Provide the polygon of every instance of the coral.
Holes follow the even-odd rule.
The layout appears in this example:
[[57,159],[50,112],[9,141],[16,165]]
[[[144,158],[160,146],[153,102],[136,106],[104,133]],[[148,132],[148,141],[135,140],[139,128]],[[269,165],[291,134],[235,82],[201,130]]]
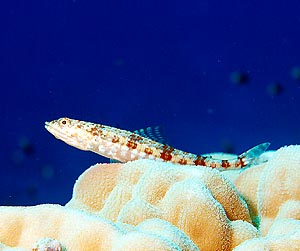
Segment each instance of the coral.
[[[72,204],[74,208],[79,208],[93,213],[98,211],[103,207],[108,195],[113,189],[116,185],[119,171],[122,165],[114,163],[109,165],[105,164],[101,165],[101,168],[96,168],[92,167],[84,172],[85,178],[83,181],[80,177],[75,183],[73,196],[71,202],[68,204]],[[117,203],[122,203],[122,201],[118,201]],[[101,187],[101,189],[97,189],[95,188]]]
[[256,166],[254,166],[245,170],[244,172],[240,173],[238,177],[234,180],[234,183],[241,194],[247,203],[249,208],[250,213],[252,220],[256,225],[257,227],[259,221],[258,217],[258,202],[257,197],[258,185],[260,180],[260,176],[262,172],[266,165],[266,163],[264,163]]
[[20,248],[15,247],[17,248],[15,248],[9,247],[1,243],[0,244],[0,251],[27,251],[27,250]]
[[300,146],[290,146],[282,148],[268,156],[268,162],[257,166],[252,167],[241,173],[235,181],[236,186],[241,194],[247,202],[249,206],[252,218],[255,219],[260,232],[264,237],[248,240],[237,246],[234,250],[294,250],[300,250],[300,166]]
[[[117,227],[102,219],[95,221],[95,218],[89,215],[73,209],[68,209],[58,205],[38,205],[40,206],[26,207],[0,207],[0,242],[12,247],[32,248],[33,244],[38,240],[47,237],[60,240],[69,250],[92,250],[100,247],[104,250],[110,250],[111,248],[110,240],[115,237],[118,233]],[[104,241],[103,242],[99,236],[101,236]]]
[[262,172],[260,177],[257,196],[258,204],[258,212],[260,216],[260,230],[263,235],[266,235],[269,229],[277,216],[279,210],[282,205],[290,200],[295,201],[299,201],[300,199],[300,153],[300,146],[287,146],[289,147],[284,147],[278,150],[271,159],[267,162],[266,166]]
[[232,224],[234,230],[233,233],[233,240],[232,247],[238,246],[241,242],[242,243],[247,240],[261,236],[258,230],[252,225],[247,223],[247,222],[240,220],[236,220],[238,221],[233,221]]
[[[153,243],[160,240],[164,245],[168,244],[172,249],[169,250],[195,251],[199,250],[195,244],[191,241],[189,237],[168,222],[158,219],[150,219],[144,221],[135,228],[135,231],[131,231],[125,235],[122,236],[119,241],[115,242],[114,249],[115,250],[125,251],[126,250],[130,251],[135,250],[139,251],[142,250],[167,250],[163,246],[160,248],[156,247]],[[143,240],[143,236],[151,240],[148,241]]]
[[[234,240],[233,236],[238,239],[239,235],[233,235],[235,225],[231,224],[236,220],[243,220],[248,226],[251,221],[246,203],[240,197],[232,183],[222,175],[219,171],[208,168],[176,165],[169,163],[146,160],[140,160],[112,166],[105,164],[96,165],[87,170],[80,176],[75,185],[72,200],[65,206],[82,209],[109,219],[113,221],[132,225],[136,225],[150,218],[161,218],[173,224],[186,233],[201,250],[230,250],[232,243],[240,243],[242,240]],[[249,237],[256,237],[256,232],[250,231]]]
[[300,200],[297,201],[293,200],[288,200],[279,207],[278,213],[276,219],[285,218],[291,218],[295,219],[300,220]]
[[247,169],[234,179],[234,182],[238,190],[247,203],[248,204],[252,220],[257,227],[258,225],[262,234],[265,236],[276,218],[290,218],[299,219],[300,215],[300,172],[299,174],[300,166],[300,146],[290,146],[288,147],[284,147],[275,152],[273,151],[263,154],[262,158],[268,160],[268,162],[257,165]]
[[80,210],[72,209],[56,205],[45,204],[43,205],[28,207],[0,207],[0,243],[4,243],[7,247],[2,245],[2,250],[23,250],[21,249],[11,249],[7,246],[14,247],[19,247],[28,250],[38,250],[57,251],[64,250],[63,246],[68,250],[84,251],[105,250],[121,251],[148,250],[158,250],[167,251],[174,250],[197,251],[198,249],[189,238],[185,234],[169,223],[158,219],[151,219],[129,231],[124,229],[123,227],[105,219],[88,214]]
[[251,239],[247,240],[232,250],[237,251],[263,251],[261,250],[270,251],[279,251],[283,250],[288,251],[295,251],[300,250],[300,220],[291,219],[281,219],[275,220],[268,233],[265,237]]
[[32,251],[66,251],[65,247],[57,240],[50,238],[42,238],[35,243],[32,248]]

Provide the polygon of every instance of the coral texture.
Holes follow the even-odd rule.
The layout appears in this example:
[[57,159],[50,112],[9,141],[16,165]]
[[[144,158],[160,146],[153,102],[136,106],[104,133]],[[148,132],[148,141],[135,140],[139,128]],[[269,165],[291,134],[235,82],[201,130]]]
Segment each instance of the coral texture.
[[[233,240],[241,235],[234,235],[236,225],[231,223],[237,220],[243,220],[248,226],[251,221],[246,203],[242,200],[232,183],[222,175],[219,171],[208,168],[176,165],[171,163],[157,162],[149,160],[140,160],[112,166],[105,164],[95,165],[86,171],[80,176],[75,185],[72,199],[66,206],[84,210],[109,219],[113,221],[132,225],[136,225],[149,218],[161,218],[173,224],[186,233],[201,250],[230,250],[232,245],[236,245],[245,239],[246,233],[242,238]],[[258,233],[249,230],[249,237],[256,237]]]
[[[0,242],[4,243],[7,247],[0,244],[0,250],[31,250],[33,251],[37,250],[58,251],[65,250],[82,251],[111,250],[115,251],[156,250],[168,251],[173,250],[197,251],[198,249],[186,235],[168,222],[157,219],[151,219],[146,221],[129,231],[124,228],[120,225],[115,224],[109,220],[94,216],[81,211],[64,207],[57,205],[46,204],[32,207],[0,207]],[[18,247],[24,249],[11,249],[8,247]]]
[[291,219],[281,219],[275,220],[268,233],[265,237],[256,238],[247,240],[232,250],[237,251],[260,251],[264,250],[269,251],[283,251],[281,250],[290,251],[295,251],[300,250],[300,220]]
[[239,250],[270,250],[274,251],[281,250],[293,251],[300,250],[300,146],[289,146],[281,148],[270,156],[267,163],[250,168],[239,175],[239,177],[234,181],[241,194],[246,200],[249,206],[252,218],[255,219],[255,223],[258,227],[260,232],[264,237],[256,238],[245,241],[234,249],[235,251]]
[[248,205],[250,213],[253,222],[257,227],[259,222],[258,207],[258,197],[257,199],[258,186],[260,179],[261,172],[262,172],[266,165],[266,163],[264,163],[247,169],[241,173],[239,175],[234,182],[237,188],[242,195],[243,197],[246,201]]
[[268,162],[261,174],[259,183],[257,196],[258,204],[258,211],[261,218],[260,225],[260,230],[263,235],[267,234],[268,231],[275,219],[281,206],[291,200],[294,201],[300,201],[300,146],[290,146],[288,147],[284,147],[278,150]]

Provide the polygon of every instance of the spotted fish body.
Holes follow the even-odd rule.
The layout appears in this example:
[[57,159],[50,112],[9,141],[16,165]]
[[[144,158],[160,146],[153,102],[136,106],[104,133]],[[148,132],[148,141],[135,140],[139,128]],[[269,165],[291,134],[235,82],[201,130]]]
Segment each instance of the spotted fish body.
[[60,119],[45,123],[45,128],[57,138],[75,147],[80,149],[94,152],[105,157],[124,162],[140,159],[151,159],[155,160],[175,163],[183,165],[194,165],[207,166],[212,168],[225,169],[237,169],[242,168],[250,164],[268,148],[269,143],[263,143],[230,160],[225,160],[215,159],[209,156],[198,155],[182,151],[161,143],[152,140],[129,131],[119,129],[112,127],[99,124],[66,118],[60,118]]

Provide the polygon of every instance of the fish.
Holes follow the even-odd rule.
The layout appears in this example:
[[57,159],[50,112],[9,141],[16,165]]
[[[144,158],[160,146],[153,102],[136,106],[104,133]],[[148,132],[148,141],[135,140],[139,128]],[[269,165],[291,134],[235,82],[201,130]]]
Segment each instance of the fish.
[[211,156],[189,153],[172,147],[166,144],[152,140],[145,133],[143,137],[138,133],[120,129],[105,125],[63,117],[49,122],[45,122],[45,128],[55,137],[76,148],[87,151],[91,151],[102,156],[121,162],[127,162],[142,159],[150,159],[158,161],[169,162],[181,165],[187,165],[204,166],[221,170],[245,168],[255,162],[259,156],[267,150],[270,144],[269,142],[260,144],[231,159],[216,159]]

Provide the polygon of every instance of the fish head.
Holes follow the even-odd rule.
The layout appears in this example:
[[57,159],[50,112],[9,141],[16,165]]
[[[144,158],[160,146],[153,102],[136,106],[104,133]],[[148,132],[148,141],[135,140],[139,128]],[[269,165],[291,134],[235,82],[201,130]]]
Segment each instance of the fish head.
[[90,147],[91,143],[95,137],[100,131],[99,125],[92,123],[64,117],[50,122],[45,122],[45,128],[53,135],[58,139],[59,139],[70,145],[83,150],[90,150],[91,146]]

